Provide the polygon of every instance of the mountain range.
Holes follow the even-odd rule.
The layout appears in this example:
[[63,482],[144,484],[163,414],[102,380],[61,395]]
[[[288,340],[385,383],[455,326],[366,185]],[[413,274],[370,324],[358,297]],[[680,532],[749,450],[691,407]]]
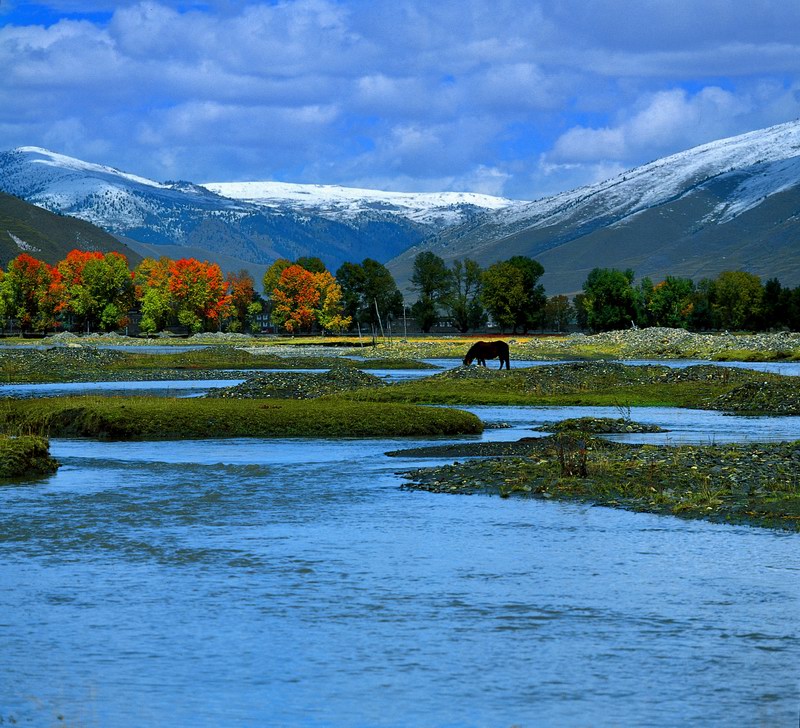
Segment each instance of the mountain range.
[[278,257],[320,256],[333,272],[344,261],[360,262],[367,256],[386,263],[403,289],[408,290],[415,255],[430,250],[449,262],[469,256],[484,265],[516,255],[528,255],[540,261],[546,270],[543,281],[549,294],[577,292],[592,267],[632,268],[638,276],[661,280],[664,276],[713,277],[723,270],[744,269],[765,278],[778,277],[784,285],[800,285],[800,120],[703,145],[632,169],[603,182],[529,202],[469,193],[398,193],[323,185],[306,185],[271,182],[160,182],[35,147],[23,147],[0,154],[0,190],[61,215],[78,217],[103,229],[141,255],[202,258],[219,262],[226,271],[248,268],[259,280],[266,267]]
[[446,226],[463,223],[486,209],[499,209],[512,201],[469,193],[400,194],[326,186],[271,183],[196,184],[188,181],[158,182],[106,166],[87,162],[36,147],[22,147],[0,154],[0,190],[52,211],[73,216],[103,228],[143,256],[194,257],[216,261],[227,271],[248,268],[259,280],[267,266],[280,257],[319,256],[334,272],[343,261],[361,262],[366,256],[386,261]]
[[590,270],[596,267],[632,268],[639,277],[649,276],[656,281],[670,274],[693,278],[714,277],[724,270],[743,269],[765,278],[778,277],[784,285],[800,286],[800,120],[709,143],[632,169],[606,181],[483,215],[462,225],[453,226],[401,254],[387,265],[400,281],[409,280],[415,255],[430,250],[448,261],[467,256],[484,265],[516,255],[528,255],[540,261],[546,270],[542,280],[549,294],[578,291]]

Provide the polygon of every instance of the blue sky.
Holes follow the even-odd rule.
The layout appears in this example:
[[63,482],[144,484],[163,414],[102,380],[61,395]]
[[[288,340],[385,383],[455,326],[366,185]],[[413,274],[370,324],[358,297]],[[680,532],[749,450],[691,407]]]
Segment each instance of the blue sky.
[[34,3],[0,0],[0,150],[32,144],[161,180],[224,181],[272,179],[414,191],[465,190],[530,199],[604,179],[630,167],[694,145],[800,117],[800,4],[794,0],[436,0],[282,0],[271,2],[208,2],[68,0]]

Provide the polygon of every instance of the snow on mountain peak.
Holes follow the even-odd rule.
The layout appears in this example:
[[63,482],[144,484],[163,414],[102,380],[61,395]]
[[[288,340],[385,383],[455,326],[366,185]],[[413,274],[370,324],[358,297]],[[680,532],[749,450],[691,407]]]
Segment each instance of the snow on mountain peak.
[[321,184],[302,184],[268,181],[252,182],[204,183],[203,187],[222,196],[268,207],[293,206],[328,217],[350,219],[370,211],[386,213],[405,217],[418,222],[431,222],[435,219],[443,223],[459,221],[462,216],[458,208],[473,207],[483,211],[498,210],[521,203],[507,199],[478,193],[456,192],[418,193],[386,191]]
[[34,165],[40,164],[66,171],[70,171],[85,175],[102,176],[112,179],[116,178],[141,185],[164,189],[165,185],[137,175],[124,172],[112,167],[84,161],[76,158],[61,154],[37,146],[23,146],[12,150],[12,154],[16,153],[22,155]]

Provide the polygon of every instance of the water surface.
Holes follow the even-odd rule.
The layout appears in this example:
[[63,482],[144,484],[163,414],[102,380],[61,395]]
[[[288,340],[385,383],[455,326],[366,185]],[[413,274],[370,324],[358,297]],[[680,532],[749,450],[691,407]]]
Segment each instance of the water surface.
[[[0,715],[37,725],[91,725],[293,726],[792,725],[797,721],[799,647],[797,628],[797,536],[745,527],[719,525],[571,504],[402,491],[396,471],[430,462],[389,458],[381,453],[424,440],[237,440],[223,441],[104,443],[54,439],[51,450],[64,466],[52,478],[0,488]],[[512,416],[528,423],[529,408]]]

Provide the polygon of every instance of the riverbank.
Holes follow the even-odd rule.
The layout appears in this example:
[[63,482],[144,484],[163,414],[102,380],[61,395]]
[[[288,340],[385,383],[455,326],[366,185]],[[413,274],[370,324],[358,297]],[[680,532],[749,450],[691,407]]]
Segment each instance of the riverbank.
[[239,334],[205,333],[186,338],[162,337],[147,339],[134,338],[113,334],[81,336],[64,333],[42,339],[7,339],[6,343],[22,348],[29,345],[94,346],[112,345],[131,347],[132,351],[138,346],[181,346],[192,345],[234,347],[265,355],[285,355],[291,350],[293,356],[336,356],[357,354],[369,358],[405,358],[418,359],[441,358],[462,358],[468,347],[478,339],[502,339],[509,342],[512,360],[528,359],[539,360],[590,359],[695,359],[725,361],[767,361],[800,360],[800,333],[788,332],[750,334],[728,333],[695,333],[680,329],[654,327],[589,334],[580,333],[541,336],[512,334],[500,331],[475,335],[423,335],[373,340],[354,336],[316,336],[310,337],[263,336],[255,337]]
[[333,356],[257,354],[229,346],[216,346],[190,351],[160,354],[111,350],[89,346],[76,347],[53,347],[45,349],[20,348],[0,350],[0,381],[7,383],[43,383],[66,382],[189,380],[214,378],[221,379],[242,379],[242,371],[286,369],[329,369],[335,367],[357,369],[437,369],[429,364],[403,358],[373,359],[368,362]]
[[468,443],[393,452],[389,455],[447,458],[505,455],[402,473],[410,482],[403,487],[436,493],[497,495],[501,497],[527,497],[584,502],[630,510],[731,523],[739,523],[795,531],[800,531],[800,443],[688,446],[672,447],[622,444],[574,432],[507,443]]

